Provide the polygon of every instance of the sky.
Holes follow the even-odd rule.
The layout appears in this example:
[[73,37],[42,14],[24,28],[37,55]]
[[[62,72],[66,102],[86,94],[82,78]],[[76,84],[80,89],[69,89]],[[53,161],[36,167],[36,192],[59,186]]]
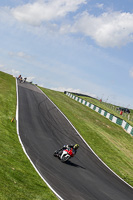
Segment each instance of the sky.
[[0,0],[0,70],[13,75],[16,77],[20,75],[30,81],[43,87],[59,91],[66,91],[83,93],[102,100],[109,103],[133,109],[133,94],[132,90],[133,86],[133,0],[60,0]]

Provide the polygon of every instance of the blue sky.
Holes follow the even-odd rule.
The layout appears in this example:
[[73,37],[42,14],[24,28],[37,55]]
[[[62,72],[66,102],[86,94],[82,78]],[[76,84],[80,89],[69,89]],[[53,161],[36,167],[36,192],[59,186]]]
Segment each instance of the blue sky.
[[28,77],[28,80],[41,86],[60,91],[68,90],[69,91],[85,93],[114,104],[126,107],[133,108],[133,95],[132,91],[133,83],[133,58],[132,54],[133,50],[133,0],[112,0],[108,1],[102,0],[5,0],[0,2],[0,70],[16,76],[20,74],[24,77]]

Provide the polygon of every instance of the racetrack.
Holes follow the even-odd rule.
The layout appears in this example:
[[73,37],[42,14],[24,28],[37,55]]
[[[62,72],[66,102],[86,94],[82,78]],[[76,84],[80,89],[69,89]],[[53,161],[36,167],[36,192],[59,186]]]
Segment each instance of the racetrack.
[[[20,137],[24,147],[31,160],[34,164],[40,174],[53,189],[62,199],[67,200],[67,199],[72,200],[76,199],[79,200],[133,200],[133,189],[126,184],[107,168],[94,154],[82,140],[76,131],[68,121],[50,100],[35,86],[31,84],[27,83],[18,83],[18,118],[19,126],[18,128]],[[80,147],[75,157],[70,160],[67,164],[61,163],[59,159],[53,156],[54,151],[59,148],[66,144],[71,144],[78,143]]]

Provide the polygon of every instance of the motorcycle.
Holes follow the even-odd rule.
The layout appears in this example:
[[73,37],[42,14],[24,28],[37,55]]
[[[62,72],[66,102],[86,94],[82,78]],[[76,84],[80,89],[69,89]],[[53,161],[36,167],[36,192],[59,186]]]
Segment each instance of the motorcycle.
[[54,156],[59,158],[61,161],[62,163],[63,161],[63,163],[68,161],[70,158],[74,156],[73,150],[70,148],[69,149],[65,149],[60,151],[58,150],[54,152]]

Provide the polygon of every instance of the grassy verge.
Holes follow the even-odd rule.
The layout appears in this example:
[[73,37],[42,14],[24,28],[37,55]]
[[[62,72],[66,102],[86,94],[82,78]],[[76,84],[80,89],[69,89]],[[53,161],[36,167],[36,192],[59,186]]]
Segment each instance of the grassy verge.
[[86,141],[96,153],[108,166],[122,178],[131,185],[133,186],[133,137],[132,137],[128,134],[119,126],[111,122],[107,119],[89,108],[71,99],[64,94],[60,92],[54,91],[47,89],[41,88],[45,93],[60,109],[67,117],[83,137]]
[[[0,168],[0,175],[1,179],[0,184],[0,199],[5,200],[19,200],[29,200],[33,199],[40,200],[52,200],[57,199],[55,196],[41,179],[34,169],[25,155],[18,140],[15,121],[11,124],[11,119],[15,116],[16,110],[16,96],[15,79],[11,76],[4,73],[0,72],[0,138],[0,144],[1,150],[0,159],[1,163]],[[114,171],[126,181],[133,186],[133,138],[122,130],[122,128],[117,125],[112,123],[107,119],[103,117],[99,114],[83,105],[71,99],[62,93],[42,88],[42,89],[50,98],[65,114],[84,138],[87,142],[103,161]]]
[[11,123],[11,119],[15,116],[16,110],[16,90],[15,86],[16,86],[15,80],[13,77],[2,72],[0,72],[0,148],[0,187],[0,199],[3,200],[35,200],[33,199],[40,200],[53,200],[57,199],[55,196],[39,176],[34,169],[24,153],[19,142],[18,137],[16,131],[16,125],[15,121]]
[[115,109],[119,106],[115,106],[111,104],[103,102],[98,101],[100,100],[94,99],[89,97],[79,96],[80,98],[85,100],[103,109],[104,110],[105,110],[110,113],[124,120],[130,124],[132,127],[133,125],[133,111],[131,108],[130,111],[130,118],[128,121],[128,113],[123,113],[123,115],[120,115],[120,111],[118,111]]

